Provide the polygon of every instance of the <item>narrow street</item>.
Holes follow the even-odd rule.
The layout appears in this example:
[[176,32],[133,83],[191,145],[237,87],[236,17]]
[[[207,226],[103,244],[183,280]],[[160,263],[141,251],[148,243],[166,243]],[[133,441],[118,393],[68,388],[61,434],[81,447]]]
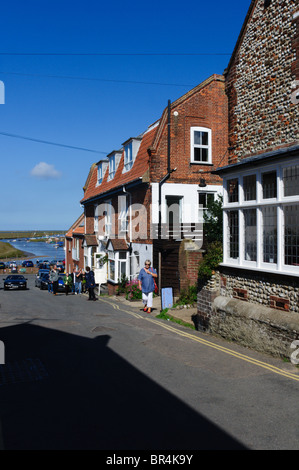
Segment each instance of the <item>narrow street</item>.
[[28,291],[4,291],[1,277],[0,282],[0,340],[5,344],[5,365],[0,367],[0,444],[5,450],[24,449],[168,450],[250,449],[299,449],[298,435],[299,427],[295,418],[298,412],[299,372],[294,366],[169,322],[157,319],[131,306],[124,305],[106,296],[95,302],[88,302],[86,296],[60,294],[55,297],[34,287],[34,275],[28,275]]

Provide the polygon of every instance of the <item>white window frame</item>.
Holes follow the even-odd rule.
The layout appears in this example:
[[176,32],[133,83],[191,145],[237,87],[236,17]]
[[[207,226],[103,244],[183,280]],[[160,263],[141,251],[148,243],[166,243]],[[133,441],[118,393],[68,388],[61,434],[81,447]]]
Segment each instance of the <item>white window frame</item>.
[[[128,252],[126,251],[116,251],[108,250],[107,255],[108,253],[108,280],[113,283],[116,284],[120,281],[121,275],[121,264],[125,264],[126,267],[125,272],[126,277],[128,277]],[[111,277],[111,263],[114,263],[114,278]],[[125,254],[125,258],[120,257],[120,254]]]
[[[254,168],[225,176],[223,182],[224,187],[223,210],[223,250],[224,256],[223,261],[223,265],[256,270],[299,276],[299,266],[285,264],[284,206],[295,205],[299,207],[299,195],[288,196],[284,196],[283,173],[284,169],[293,166],[299,166],[299,159],[295,162],[286,161],[282,163],[265,165],[261,168]],[[263,233],[263,208],[268,207],[275,207],[277,212],[276,223],[276,243],[275,247],[277,260],[276,262],[263,262],[263,255],[264,244]],[[250,261],[245,259],[245,229],[244,210],[252,208],[256,210],[256,244],[257,248],[256,261]],[[238,211],[239,225],[238,239],[239,247],[239,256],[236,258],[230,258],[229,232],[228,225],[228,211],[233,210]],[[263,198],[262,175],[272,171],[276,171],[277,197]],[[244,176],[256,175],[256,200],[244,201],[243,182]],[[239,196],[237,202],[229,202],[227,182],[233,178],[238,178],[238,184]]]
[[114,178],[116,170],[116,162],[115,155],[112,155],[109,159],[109,173],[108,180],[112,180]]
[[94,232],[98,232],[99,223],[98,222],[99,218],[98,215],[98,204],[95,204],[94,207]]
[[118,205],[119,211],[118,215],[119,225],[119,232],[126,233],[128,232],[128,212],[129,208],[128,203],[128,197],[126,196],[119,196],[118,201]]
[[132,168],[133,164],[133,142],[131,141],[130,143],[125,146],[124,155],[124,171],[128,171]]
[[[115,258],[115,252],[111,251],[109,251],[107,252],[108,256],[108,280],[112,281],[112,282],[116,283],[117,278],[116,274],[117,264]],[[111,265],[112,261],[114,264],[114,280],[111,276]]]
[[97,177],[98,175],[97,182],[99,186],[102,183],[103,179],[103,164],[101,163],[99,163],[97,167]]
[[[200,127],[191,127],[190,130],[190,136],[191,150],[190,148],[191,155],[190,160],[192,164],[207,165],[211,165],[212,163],[212,132],[210,128]],[[195,161],[194,158],[194,149],[196,148],[203,148],[208,150],[208,160],[206,161]],[[208,133],[208,145],[203,145],[195,144],[194,133],[197,132],[204,132]]]
[[112,202],[113,201],[109,200],[105,202],[105,213],[106,211],[105,218],[105,236],[108,237],[111,235],[112,231],[112,222],[113,224],[112,215]]

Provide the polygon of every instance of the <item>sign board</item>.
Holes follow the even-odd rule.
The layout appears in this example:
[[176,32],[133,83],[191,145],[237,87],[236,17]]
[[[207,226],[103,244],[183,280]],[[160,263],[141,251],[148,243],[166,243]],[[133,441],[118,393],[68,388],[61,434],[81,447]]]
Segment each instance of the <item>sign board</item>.
[[167,287],[169,288],[162,288],[161,291],[161,305],[163,311],[166,308],[171,308],[173,305],[173,291],[172,287]]

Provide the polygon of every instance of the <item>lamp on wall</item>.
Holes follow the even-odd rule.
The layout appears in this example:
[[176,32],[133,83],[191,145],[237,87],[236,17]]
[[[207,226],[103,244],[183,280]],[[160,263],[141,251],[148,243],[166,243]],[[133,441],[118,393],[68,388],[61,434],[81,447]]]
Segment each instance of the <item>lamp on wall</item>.
[[200,187],[206,187],[206,182],[204,178],[200,178],[199,188]]

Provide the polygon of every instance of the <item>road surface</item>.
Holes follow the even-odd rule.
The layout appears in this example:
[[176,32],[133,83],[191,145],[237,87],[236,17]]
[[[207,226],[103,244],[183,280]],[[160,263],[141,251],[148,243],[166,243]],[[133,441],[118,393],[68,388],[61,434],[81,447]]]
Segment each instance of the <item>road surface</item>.
[[28,275],[28,291],[5,291],[0,277],[0,340],[5,344],[5,364],[0,367],[0,443],[4,449],[51,449],[140,450],[163,451],[226,449],[299,449],[299,426],[297,422],[299,383],[298,369],[291,364],[262,355],[210,336],[154,317],[112,298],[104,297],[95,302],[89,302],[85,296],[59,294],[55,296],[34,287],[34,275]]

